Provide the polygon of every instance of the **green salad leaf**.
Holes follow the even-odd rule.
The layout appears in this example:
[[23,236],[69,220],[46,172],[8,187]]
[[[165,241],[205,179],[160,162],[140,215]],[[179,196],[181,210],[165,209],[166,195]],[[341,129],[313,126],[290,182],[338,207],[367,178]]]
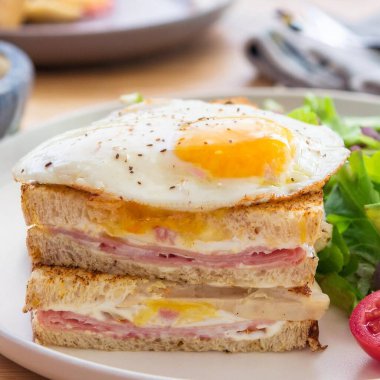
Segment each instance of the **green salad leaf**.
[[[366,296],[371,289],[372,277],[376,267],[380,260],[380,229],[376,224],[380,217],[379,197],[380,193],[376,190],[368,172],[362,152],[356,151],[351,154],[349,161],[335,176],[335,183],[333,188],[326,198],[325,207],[328,222],[333,223],[333,237],[328,246],[319,253],[321,266],[317,267],[322,279],[324,275],[334,273],[347,281],[355,291],[356,296],[351,306],[352,309],[358,301]],[[328,253],[338,251],[347,260],[339,267],[335,264],[337,253],[333,255]],[[338,306],[344,306],[337,301]],[[323,280],[321,285],[324,290]]]
[[144,101],[144,97],[139,93],[137,92],[133,92],[135,93],[124,94],[120,96],[120,101],[126,105],[128,106],[134,104],[140,103]]
[[318,125],[320,124],[320,121],[316,113],[308,106],[302,106],[304,107],[297,108],[292,111],[288,114],[289,117],[302,121],[309,124]]
[[371,116],[359,117],[355,117],[349,116],[351,117],[344,117],[344,122],[349,126],[357,126],[368,127],[372,128],[377,131],[380,131],[380,116]]
[[[362,127],[366,127],[373,128],[375,132],[380,126],[380,117],[375,119],[365,119],[361,118],[353,119],[345,119],[339,116],[336,110],[333,100],[329,97],[319,97],[312,95],[306,95],[303,106],[294,110],[288,114],[288,116],[307,123],[316,124],[315,120],[328,126],[341,136],[347,147],[356,146],[371,150],[380,150],[380,141],[364,133]],[[361,124],[362,122],[366,124]]]
[[373,182],[376,189],[379,191],[380,179],[380,151],[377,152],[371,156],[365,156],[364,159],[368,174]]
[[380,117],[360,118],[343,118],[338,115],[332,99],[328,97],[318,97],[310,95],[305,98],[303,106],[290,112],[288,116],[310,124],[323,124],[328,126],[341,136],[347,147],[354,147],[358,150],[352,152],[348,161],[330,180],[324,189],[326,220],[333,225],[332,239],[326,247],[318,253],[319,261],[317,272],[317,279],[323,291],[329,295],[332,303],[349,313],[361,299],[374,290],[373,285],[373,278],[376,267],[380,264],[380,142],[377,138],[376,133],[370,133],[362,127],[371,128],[375,131],[380,130]]
[[317,274],[316,278],[321,287],[325,293],[329,295],[332,304],[334,304],[338,306],[347,313],[350,313],[355,305],[357,304],[358,296],[354,287],[343,277],[334,272],[324,276]]

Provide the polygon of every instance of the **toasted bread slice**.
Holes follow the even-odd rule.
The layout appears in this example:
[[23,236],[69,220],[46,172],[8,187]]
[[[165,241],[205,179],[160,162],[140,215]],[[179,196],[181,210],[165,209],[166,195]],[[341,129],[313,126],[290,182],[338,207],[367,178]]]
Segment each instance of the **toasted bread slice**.
[[[170,226],[179,240],[200,240],[225,239],[248,240],[251,246],[260,246],[268,249],[291,248],[303,245],[313,246],[321,234],[321,225],[324,215],[322,192],[306,194],[293,200],[273,202],[255,205],[247,207],[243,206],[216,210],[209,212],[175,212],[140,206],[137,212],[133,209],[136,204],[118,199],[101,196],[64,186],[52,185],[24,185],[22,187],[22,206],[27,224],[41,226],[45,225],[71,229],[75,228],[90,234],[102,235],[106,234],[115,237],[122,237],[132,233],[137,229],[143,229],[146,220],[154,218],[156,222],[165,224],[169,220],[178,220],[179,228],[173,222]],[[126,223],[132,217],[131,226]]]

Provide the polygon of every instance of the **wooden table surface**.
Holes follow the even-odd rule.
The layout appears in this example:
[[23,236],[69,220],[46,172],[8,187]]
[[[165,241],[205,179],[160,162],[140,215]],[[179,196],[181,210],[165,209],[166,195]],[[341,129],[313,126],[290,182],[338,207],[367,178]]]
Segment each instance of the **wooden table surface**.
[[[252,20],[259,20],[277,4],[285,4],[286,0],[238,0],[218,24],[194,44],[180,50],[143,60],[125,64],[95,68],[75,69],[55,71],[42,71],[37,73],[34,90],[28,105],[22,128],[31,128],[61,114],[89,105],[114,100],[124,93],[138,91],[146,95],[164,95],[224,90],[260,85],[261,86],[272,85],[269,80],[257,77],[257,73],[244,57],[243,46],[246,39],[253,33],[255,25]],[[380,11],[380,2],[376,0],[360,0],[360,6],[356,0],[315,0],[316,3],[331,11],[349,19],[353,19],[370,15],[375,11]],[[7,379],[41,379],[43,378],[26,370],[0,355],[0,380]]]

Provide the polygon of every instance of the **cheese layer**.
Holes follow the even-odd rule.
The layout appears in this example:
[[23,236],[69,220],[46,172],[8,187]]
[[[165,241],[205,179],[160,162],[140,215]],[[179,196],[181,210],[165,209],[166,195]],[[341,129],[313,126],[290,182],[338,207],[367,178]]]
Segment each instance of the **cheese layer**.
[[[85,287],[88,282],[83,284],[72,283],[70,279],[55,284],[49,280],[52,289],[45,289],[45,279],[34,276],[28,287],[27,310],[35,309],[42,310],[67,311],[102,320],[110,316],[121,321],[126,320],[135,325],[145,327],[161,326],[179,327],[238,322],[244,320],[278,320],[289,321],[316,320],[320,319],[329,306],[329,297],[322,293],[317,284],[313,286],[311,294],[307,287],[300,289],[271,288],[255,289],[184,285],[164,282],[132,282],[128,287],[110,286],[106,284],[93,285],[97,291],[93,291]],[[62,292],[69,285],[75,294],[90,294],[84,298],[77,298],[67,291]]]

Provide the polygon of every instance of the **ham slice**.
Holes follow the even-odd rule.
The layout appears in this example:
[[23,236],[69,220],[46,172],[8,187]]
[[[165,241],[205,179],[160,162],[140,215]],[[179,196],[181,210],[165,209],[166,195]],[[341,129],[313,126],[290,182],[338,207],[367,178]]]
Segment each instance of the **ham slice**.
[[96,237],[90,236],[82,232],[73,230],[67,230],[60,228],[50,228],[51,233],[55,233],[64,234],[69,236],[80,244],[85,245],[121,259],[127,259],[136,261],[164,266],[174,267],[180,265],[209,267],[214,268],[237,268],[243,266],[249,266],[262,267],[263,269],[293,266],[297,265],[305,259],[306,255],[306,251],[302,247],[298,247],[291,249],[279,249],[269,252],[263,247],[253,247],[237,253],[230,253],[223,251],[216,251],[211,253],[205,254],[173,247],[168,247],[157,245],[140,245],[134,244],[125,239],[112,238],[108,237]]
[[126,320],[122,321],[117,321],[111,317],[109,317],[102,321],[80,314],[68,311],[38,310],[34,316],[42,326],[48,329],[67,331],[67,330],[105,334],[118,339],[143,338],[154,337],[160,338],[167,337],[196,337],[204,339],[210,339],[225,336],[226,332],[231,332],[241,334],[245,337],[249,334],[254,332],[261,331],[265,332],[266,327],[277,322],[264,320],[246,321],[205,326],[187,327],[139,327]]

